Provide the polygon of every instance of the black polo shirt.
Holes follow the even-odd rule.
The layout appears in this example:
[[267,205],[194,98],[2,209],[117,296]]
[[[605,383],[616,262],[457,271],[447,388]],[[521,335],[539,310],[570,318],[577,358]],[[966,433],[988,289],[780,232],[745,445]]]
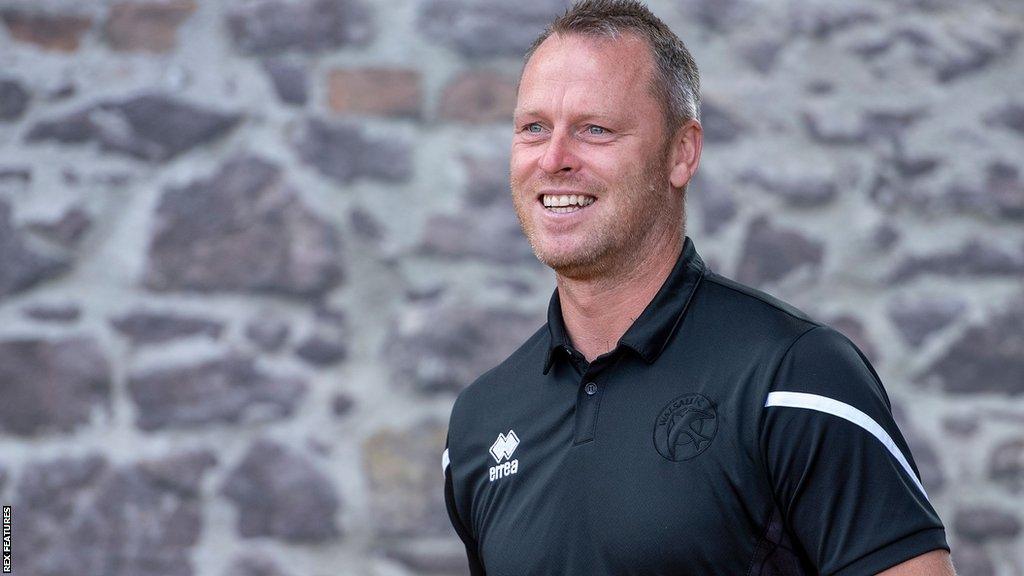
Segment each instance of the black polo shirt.
[[686,237],[679,259],[663,286],[613,350],[588,363],[572,345],[564,327],[557,289],[550,300],[547,323],[510,356],[462,391],[453,407],[442,464],[449,518],[466,547],[472,573],[496,576],[555,575],[724,575],[873,574],[933,549],[948,549],[943,524],[928,499],[907,444],[893,420],[888,397],[878,377],[860,350],[840,333],[775,298],[711,272]]

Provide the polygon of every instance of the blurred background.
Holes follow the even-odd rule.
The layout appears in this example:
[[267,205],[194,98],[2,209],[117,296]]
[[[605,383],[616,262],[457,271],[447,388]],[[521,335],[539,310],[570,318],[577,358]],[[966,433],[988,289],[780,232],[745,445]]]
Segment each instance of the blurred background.
[[[441,457],[450,406],[459,390],[503,358],[543,323],[554,275],[535,260],[516,222],[507,190],[508,150],[520,55],[564,3],[553,0],[370,0],[140,1],[4,0],[0,2],[0,502],[13,505],[15,575],[274,576],[465,574],[465,559],[443,511]],[[682,0],[650,3],[688,45],[702,72],[705,145],[701,166],[688,194],[688,233],[712,269],[785,299],[854,339],[878,369],[964,575],[1024,575],[1024,123],[1024,5],[1018,0],[784,0]]]

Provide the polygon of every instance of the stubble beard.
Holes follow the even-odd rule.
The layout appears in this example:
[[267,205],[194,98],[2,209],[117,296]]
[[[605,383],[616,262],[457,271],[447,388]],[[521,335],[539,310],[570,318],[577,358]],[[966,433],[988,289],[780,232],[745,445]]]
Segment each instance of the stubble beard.
[[600,198],[595,206],[610,196],[605,186],[579,183],[570,179],[559,180],[555,186],[549,181],[536,183],[524,191],[523,184],[513,177],[511,183],[516,215],[537,259],[563,277],[581,280],[611,277],[621,272],[635,269],[644,257],[643,249],[651,244],[648,236],[663,232],[666,211],[676,209],[670,203],[679,201],[667,183],[667,159],[664,154],[657,158],[652,158],[629,178],[620,190],[614,192],[618,208],[613,214],[602,214],[599,221],[589,223],[573,250],[551,250],[542,245],[537,228],[530,219],[531,206],[525,203],[536,201],[538,191],[541,187],[569,187]]

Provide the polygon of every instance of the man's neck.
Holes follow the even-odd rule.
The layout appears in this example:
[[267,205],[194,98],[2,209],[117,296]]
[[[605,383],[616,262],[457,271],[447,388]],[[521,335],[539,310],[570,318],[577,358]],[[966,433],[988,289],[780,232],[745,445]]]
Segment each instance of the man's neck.
[[573,345],[590,361],[616,347],[618,341],[640,315],[657,293],[673,269],[679,257],[683,243],[682,237],[676,234],[661,238],[659,243],[641,252],[641,257],[624,266],[612,276],[582,280],[569,278],[558,275],[557,282],[564,325]]

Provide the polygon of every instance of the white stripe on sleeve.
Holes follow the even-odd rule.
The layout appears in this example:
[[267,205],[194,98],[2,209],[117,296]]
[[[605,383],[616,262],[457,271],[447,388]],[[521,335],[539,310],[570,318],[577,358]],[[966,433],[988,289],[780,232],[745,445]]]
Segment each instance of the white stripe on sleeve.
[[788,392],[770,392],[764,407],[775,406],[801,408],[815,410],[833,415],[842,418],[859,426],[878,439],[899,463],[927,500],[928,498],[926,491],[907,460],[890,436],[878,423],[865,413],[850,405],[827,397],[808,393]]
[[442,474],[445,473],[450,464],[449,456],[449,452],[446,447],[442,455]]

